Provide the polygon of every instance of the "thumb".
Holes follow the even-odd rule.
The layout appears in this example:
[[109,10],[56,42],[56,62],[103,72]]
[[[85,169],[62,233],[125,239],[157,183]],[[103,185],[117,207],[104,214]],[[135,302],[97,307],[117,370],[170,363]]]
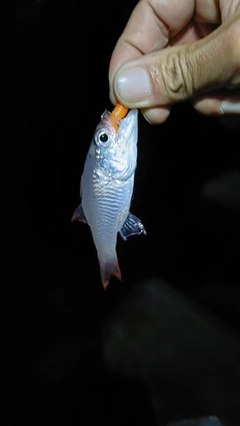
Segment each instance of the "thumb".
[[139,58],[124,64],[117,72],[114,77],[113,84],[115,96],[122,103],[130,108],[150,108],[168,105],[177,102],[186,100],[215,89],[220,88],[235,88],[239,87],[240,81],[240,11],[229,20],[207,36],[193,43],[180,46],[169,47],[163,50],[144,55]]

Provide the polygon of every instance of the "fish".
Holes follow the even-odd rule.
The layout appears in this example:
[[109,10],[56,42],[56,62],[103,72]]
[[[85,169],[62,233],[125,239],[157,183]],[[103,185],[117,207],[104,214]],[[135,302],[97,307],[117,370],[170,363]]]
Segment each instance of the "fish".
[[131,109],[122,120],[107,110],[101,116],[100,121],[95,130],[86,158],[80,184],[80,193],[81,203],[74,212],[71,221],[78,221],[86,223],[90,226],[93,239],[97,252],[99,262],[101,279],[105,291],[111,278],[115,277],[121,281],[121,274],[116,249],[118,232],[124,241],[131,235],[146,234],[146,230],[140,219],[130,212],[134,183],[135,172],[137,164],[138,118],[138,109]]

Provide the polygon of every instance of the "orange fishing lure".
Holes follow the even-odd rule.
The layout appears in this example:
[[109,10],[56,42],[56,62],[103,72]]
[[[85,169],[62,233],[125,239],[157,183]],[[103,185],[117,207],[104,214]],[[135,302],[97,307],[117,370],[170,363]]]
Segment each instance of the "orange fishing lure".
[[114,129],[117,134],[118,132],[118,124],[119,120],[125,117],[128,111],[128,108],[123,105],[119,103],[118,103],[114,109],[109,117],[109,120]]

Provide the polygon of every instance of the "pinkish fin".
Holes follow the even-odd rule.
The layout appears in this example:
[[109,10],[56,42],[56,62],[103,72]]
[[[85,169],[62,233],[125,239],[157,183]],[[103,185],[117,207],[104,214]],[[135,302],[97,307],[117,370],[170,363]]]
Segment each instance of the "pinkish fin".
[[114,276],[121,281],[121,273],[118,262],[117,257],[116,257],[106,262],[100,262],[100,268],[102,284],[105,290],[106,290],[107,287],[112,276],[113,277]]
[[87,223],[87,220],[86,220],[82,206],[82,204],[80,204],[74,212],[74,213],[71,219],[71,222],[77,221],[81,221],[82,222]]

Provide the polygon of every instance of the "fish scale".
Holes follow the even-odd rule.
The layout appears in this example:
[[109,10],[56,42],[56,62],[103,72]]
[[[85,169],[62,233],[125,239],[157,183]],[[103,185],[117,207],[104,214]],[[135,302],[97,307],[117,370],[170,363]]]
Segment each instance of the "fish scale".
[[101,117],[101,120],[94,133],[86,159],[83,172],[81,179],[81,203],[73,214],[72,221],[77,220],[87,223],[90,227],[98,255],[102,284],[105,290],[112,276],[114,276],[121,280],[121,273],[118,262],[116,250],[117,235],[118,231],[124,240],[131,235],[142,234],[146,234],[145,228],[139,219],[129,211],[132,196],[134,181],[134,177],[137,161],[137,156],[138,110],[131,110],[124,119],[118,120],[116,125],[116,117],[112,118],[112,114],[106,111]]

